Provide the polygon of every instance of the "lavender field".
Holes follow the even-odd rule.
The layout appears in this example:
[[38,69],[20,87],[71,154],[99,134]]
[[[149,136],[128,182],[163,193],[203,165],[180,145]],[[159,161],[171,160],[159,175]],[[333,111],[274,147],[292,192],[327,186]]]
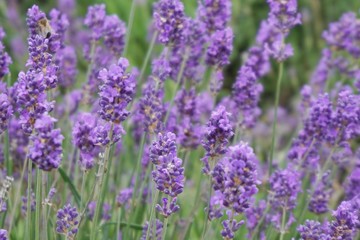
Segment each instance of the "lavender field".
[[62,0],[42,1],[0,0],[0,240],[84,240],[113,239],[134,240],[214,240],[218,239],[285,240],[360,240],[360,0],[215,0]]

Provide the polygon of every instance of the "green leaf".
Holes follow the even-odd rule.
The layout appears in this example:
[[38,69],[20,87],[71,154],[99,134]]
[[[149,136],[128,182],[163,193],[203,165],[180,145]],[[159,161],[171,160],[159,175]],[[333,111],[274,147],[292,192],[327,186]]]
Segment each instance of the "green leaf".
[[80,205],[81,201],[81,197],[72,181],[71,180],[64,170],[61,168],[58,169],[58,170],[60,174],[64,181],[68,184],[73,195],[76,203],[78,207],[82,207]]
[[[142,225],[134,224],[129,224],[126,222],[121,222],[120,224],[120,228],[122,228],[126,226],[127,225],[129,225],[130,228],[134,228],[133,229],[142,231],[143,230],[143,226]],[[108,223],[104,223],[101,227],[102,228],[104,228],[110,225],[115,225],[118,223],[116,222],[106,222]]]

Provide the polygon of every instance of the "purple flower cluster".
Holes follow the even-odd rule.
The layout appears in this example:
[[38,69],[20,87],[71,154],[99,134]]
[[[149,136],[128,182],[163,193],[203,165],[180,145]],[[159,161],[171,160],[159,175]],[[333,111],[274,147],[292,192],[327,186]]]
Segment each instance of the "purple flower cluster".
[[12,62],[11,58],[5,50],[5,46],[3,45],[2,41],[5,36],[5,34],[2,27],[0,27],[0,80],[2,80],[5,75],[9,73],[9,66]]
[[309,211],[314,213],[317,214],[322,214],[328,212],[328,203],[330,199],[332,193],[331,178],[330,171],[327,171],[327,172],[323,174],[321,181],[317,184],[316,188],[311,197],[309,204]]
[[69,203],[62,208],[57,211],[57,213],[56,232],[65,236],[70,239],[74,237],[78,231],[79,217],[79,213],[78,213],[76,208],[71,206]]
[[153,170],[152,175],[153,179],[156,184],[156,188],[161,192],[173,198],[169,203],[168,198],[163,198],[163,206],[157,205],[156,207],[159,212],[166,217],[179,210],[179,206],[176,203],[177,196],[183,191],[184,185],[184,169],[182,166],[182,159],[177,158],[176,139],[176,135],[170,132],[168,132],[165,134],[158,133],[158,139],[152,145],[150,149],[150,158],[152,162],[155,166],[155,170]]
[[125,43],[125,39],[126,27],[124,23],[119,19],[117,15],[106,15],[105,7],[104,3],[99,5],[89,6],[87,14],[84,20],[85,25],[90,28],[91,32],[91,40],[97,41],[103,38],[104,40],[104,44],[115,56],[119,57],[122,53]]
[[116,199],[116,203],[117,201],[118,206],[122,207],[123,206],[128,207],[130,203],[131,197],[132,199],[133,189],[131,188],[126,188],[122,190],[121,190],[117,196]]
[[158,41],[164,45],[175,44],[179,42],[183,41],[183,32],[187,22],[186,21],[184,10],[184,6],[180,0],[160,0],[154,4],[154,8],[153,19],[155,28],[158,34]]
[[[153,224],[157,224],[155,226],[156,231],[155,232],[155,236],[151,235],[153,234],[153,231],[149,231],[149,238],[147,239],[156,240],[161,240],[162,238],[163,227],[163,223],[158,219],[157,219],[150,225],[150,229],[153,229]],[[144,226],[140,240],[146,240],[146,237],[149,226],[149,225],[148,221]]]
[[43,115],[41,118],[37,119],[34,126],[35,132],[31,137],[32,145],[29,149],[29,159],[39,166],[39,168],[45,171],[50,171],[58,168],[61,162],[62,158],[62,141],[64,138],[61,134],[60,129],[54,129],[54,124],[56,120],[47,115]]
[[[22,200],[21,211],[23,215],[26,215],[27,213],[27,204],[28,202],[27,193],[24,197],[23,195],[21,199]],[[36,205],[35,195],[34,192],[31,192],[30,197],[30,211],[33,212],[35,211]]]
[[202,160],[205,165],[204,171],[208,173],[213,169],[209,165],[210,163],[213,167],[217,161],[222,155],[226,153],[227,149],[227,145],[230,139],[234,135],[233,130],[229,118],[231,115],[226,111],[224,106],[219,106],[216,110],[212,112],[211,116],[207,124],[202,142],[202,146],[203,146],[206,152],[205,156]]
[[4,229],[0,229],[0,240],[8,240],[8,234],[7,230]]
[[130,73],[126,73],[126,70],[129,65],[128,60],[124,58],[120,58],[118,63],[116,66],[115,64],[111,65],[109,69],[104,69],[99,72],[99,77],[104,83],[100,88],[100,92],[99,94],[100,98],[99,103],[101,108],[99,112],[100,116],[105,120],[113,123],[118,124],[124,121],[130,113],[126,109],[127,105],[129,104],[132,99],[135,89],[135,82],[134,75]]
[[199,6],[197,12],[197,16],[201,21],[205,23],[206,28],[209,33],[215,32],[216,31],[225,29],[229,22],[231,17],[231,1],[229,0],[207,0],[203,1],[199,1]]
[[12,115],[12,107],[9,100],[8,95],[4,93],[0,93],[0,136],[8,127],[9,121]]
[[[109,221],[111,218],[110,212],[111,210],[111,205],[107,203],[104,203],[102,213],[102,219],[105,221]],[[96,203],[97,202],[93,201],[89,203],[88,208],[88,216],[90,220],[93,220],[95,212],[96,207]]]
[[[213,186],[214,190],[221,193],[221,205],[227,208],[235,214],[240,214],[245,212],[249,207],[249,202],[252,196],[256,194],[258,190],[256,185],[258,184],[256,166],[257,159],[252,149],[245,143],[241,142],[240,144],[229,148],[227,155],[215,166],[212,175]],[[223,227],[222,236],[232,239],[235,233],[244,222],[237,222],[232,218],[235,216],[228,216],[232,219],[223,221]]]

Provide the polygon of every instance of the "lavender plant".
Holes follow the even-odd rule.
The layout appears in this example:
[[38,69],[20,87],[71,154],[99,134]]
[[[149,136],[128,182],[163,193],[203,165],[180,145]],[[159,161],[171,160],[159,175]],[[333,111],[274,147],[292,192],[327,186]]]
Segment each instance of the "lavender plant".
[[56,0],[30,6],[20,1],[0,2],[0,148],[0,240],[15,239],[140,239],[144,240],[189,239],[300,239],[307,240],[360,239],[360,94],[360,4],[354,0],[334,6],[315,1],[273,0],[264,1],[200,0],[109,1],[95,5],[72,0]]

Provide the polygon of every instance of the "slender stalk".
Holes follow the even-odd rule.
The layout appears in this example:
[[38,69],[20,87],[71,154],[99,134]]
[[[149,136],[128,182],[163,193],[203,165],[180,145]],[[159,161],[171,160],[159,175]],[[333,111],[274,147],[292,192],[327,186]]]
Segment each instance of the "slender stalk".
[[[104,188],[105,190],[104,178],[108,175],[107,166],[108,160],[109,162],[111,144],[110,143],[107,147],[106,145],[105,154],[103,171],[100,177],[99,182],[99,190],[95,201],[96,203],[96,207],[93,220],[93,226],[90,239],[95,240],[98,226],[99,217],[102,209],[102,205],[101,202],[104,197]],[[113,125],[112,125],[109,133],[110,139],[112,139],[113,129]]]
[[202,238],[201,238],[202,240],[206,238],[205,237],[206,235],[209,222],[210,209],[210,205],[212,192],[212,184],[211,173],[209,176],[209,197],[207,207],[207,211],[206,216],[203,227]]
[[142,65],[141,71],[139,79],[139,86],[141,86],[141,82],[142,83],[146,68],[150,59],[150,57],[154,48],[158,34],[158,32],[155,32],[153,35],[151,42],[149,47],[144,61]]
[[131,32],[134,20],[136,4],[137,0],[132,0],[132,2],[130,12],[128,23],[128,26],[126,35],[126,39],[124,49],[123,56],[126,56],[128,49],[128,48],[130,41]]
[[277,128],[277,123],[278,109],[280,96],[282,77],[283,79],[283,71],[284,65],[282,61],[279,65],[279,72],[277,82],[276,92],[275,105],[274,116],[272,130],[272,138],[270,151],[269,166],[269,176],[271,175],[273,158],[275,145],[276,140]]
[[31,239],[31,193],[32,175],[32,162],[30,159],[28,162],[28,178],[27,195],[27,208],[26,225],[26,236]]
[[168,222],[170,215],[168,218],[167,216],[164,220],[163,231],[162,240],[165,240],[166,239],[166,235]]
[[[178,73],[176,81],[176,85],[174,93],[172,97],[164,120],[164,124],[166,125],[168,119],[176,96],[176,94],[181,84],[181,81],[184,71],[189,55],[190,48],[189,50],[188,46],[185,51],[185,54],[182,60],[179,73]],[[170,50],[169,51],[170,53]]]
[[[42,237],[43,240],[47,240],[48,239],[48,235],[47,224],[48,224],[47,217],[47,205],[45,204],[43,204],[42,213],[43,226]],[[43,183],[42,191],[42,199],[45,199],[47,192],[47,173],[44,171],[42,171],[42,185]]]
[[122,209],[119,205],[118,210],[118,218],[117,222],[116,235],[117,239],[121,239],[120,236],[120,226],[122,215]]
[[81,190],[80,194],[81,193],[80,197],[81,197],[80,203],[80,207],[83,207],[84,200],[85,196],[84,195],[85,185],[87,174],[87,173],[84,169],[83,173],[81,186]]
[[[139,185],[139,181],[140,169],[141,161],[145,144],[146,138],[146,133],[144,133],[142,137],[140,145],[140,149],[136,165],[135,172],[135,183],[133,193],[131,199],[131,204],[130,213],[133,213],[136,203],[135,199],[136,197],[136,190],[138,189]],[[135,216],[134,215],[136,214],[134,214],[129,218],[131,219],[131,223]],[[126,228],[126,232],[129,231],[129,227],[127,224]],[[141,192],[140,195],[141,197]]]
[[[146,240],[148,240],[150,236],[150,230],[151,232],[150,228],[151,228],[154,217],[155,207],[157,203],[159,195],[159,190],[156,189],[155,192],[154,198],[152,202],[151,210],[150,214],[150,218],[148,222],[148,226],[146,234]],[[153,237],[154,239],[156,238],[154,234]],[[153,224],[156,225],[156,223]],[[155,188],[154,186],[153,189]],[[156,233],[154,232],[155,235]]]
[[15,212],[17,208],[20,198],[23,181],[28,161],[28,158],[26,158],[24,163],[23,168],[21,173],[20,182],[16,192],[14,206],[13,204],[10,217],[9,232],[10,233],[11,233],[12,227],[15,217]]
[[41,171],[37,166],[36,171],[36,202],[35,221],[35,225],[36,223],[35,230],[35,239],[40,239],[40,233],[41,223],[40,219],[41,203]]
[[285,232],[285,225],[286,215],[286,211],[285,207],[283,207],[282,216],[282,223],[281,227],[280,240],[283,240]]

